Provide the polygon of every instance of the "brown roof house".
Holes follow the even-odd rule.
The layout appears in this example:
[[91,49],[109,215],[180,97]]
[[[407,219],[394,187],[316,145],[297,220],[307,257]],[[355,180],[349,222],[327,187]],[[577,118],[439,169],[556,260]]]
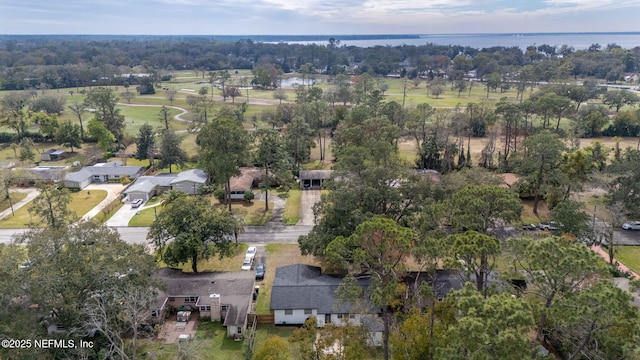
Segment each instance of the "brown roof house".
[[152,276],[166,284],[166,290],[158,296],[157,302],[152,310],[152,323],[162,323],[167,313],[171,313],[179,311],[191,311],[191,316],[202,318],[209,318],[213,321],[220,321],[227,329],[227,336],[232,337],[241,336],[246,331],[247,323],[247,318],[252,302],[255,283],[255,272],[223,272],[185,273],[178,269],[166,268],[161,268]]
[[260,177],[260,170],[252,168],[240,168],[241,175],[230,179],[230,193],[231,200],[244,200],[244,194],[251,191],[256,183]]
[[319,190],[323,189],[323,183],[328,180],[330,180],[334,170],[301,170],[299,174],[299,178],[301,189],[306,190]]

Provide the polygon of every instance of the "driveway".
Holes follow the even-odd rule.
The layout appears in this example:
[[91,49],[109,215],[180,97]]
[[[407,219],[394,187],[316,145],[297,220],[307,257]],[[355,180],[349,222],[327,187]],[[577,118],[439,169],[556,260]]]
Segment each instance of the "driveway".
[[302,190],[301,200],[300,215],[298,225],[314,225],[314,219],[313,206],[320,201],[321,197],[321,190]]
[[[13,211],[15,212],[20,208],[24,206],[37,197],[40,193],[39,189],[33,188],[22,188],[18,189],[10,190],[10,192],[18,192],[27,193],[26,197],[17,203],[13,204]],[[11,208],[8,208],[0,213],[0,220],[11,214],[12,212]]]
[[103,190],[107,191],[107,197],[82,217],[86,220],[93,218],[98,214],[109,204],[114,200],[120,197],[122,192],[125,189],[123,184],[91,184],[82,190]]

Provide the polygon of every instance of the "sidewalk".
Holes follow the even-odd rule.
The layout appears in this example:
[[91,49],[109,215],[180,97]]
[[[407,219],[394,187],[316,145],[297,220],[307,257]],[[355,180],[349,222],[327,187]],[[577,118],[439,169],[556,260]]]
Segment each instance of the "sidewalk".
[[[22,192],[27,193],[27,196],[22,200],[13,205],[14,212],[16,211],[37,197],[41,193],[36,189],[17,189],[10,192]],[[11,208],[8,208],[0,213],[0,220],[10,215],[12,212]]]
[[[631,274],[635,279],[640,279],[640,276],[632,270],[623,264],[614,259],[614,264],[616,264],[619,270],[623,272],[627,272]],[[595,245],[591,247],[591,249],[603,257],[608,264],[609,260],[609,256],[608,252],[603,249],[599,246]]]

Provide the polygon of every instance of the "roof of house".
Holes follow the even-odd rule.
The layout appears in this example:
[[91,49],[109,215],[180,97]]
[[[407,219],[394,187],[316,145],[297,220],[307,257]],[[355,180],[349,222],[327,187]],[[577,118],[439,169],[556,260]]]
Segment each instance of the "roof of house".
[[109,163],[103,163],[92,166],[83,167],[80,171],[68,174],[65,176],[65,180],[80,182],[94,175],[105,176],[113,176],[117,175],[124,176],[124,175],[132,177],[142,172],[143,168],[142,166],[126,166],[118,165],[116,161]]
[[207,183],[208,176],[205,171],[198,169],[190,169],[192,170],[181,171],[171,182],[171,184],[187,181],[203,184]]
[[137,179],[134,184],[127,188],[124,192],[126,194],[133,192],[151,193],[156,186],[169,187],[173,179],[175,179],[177,175],[173,174],[162,174],[164,175],[150,176],[142,176]]
[[55,180],[62,179],[68,171],[70,167],[64,166],[36,166],[38,167],[26,168],[20,168],[12,169],[16,175],[14,175],[18,178],[38,180]]
[[161,308],[167,297],[199,296],[196,306],[211,305],[211,294],[220,294],[220,305],[229,305],[229,310],[232,314],[227,313],[227,317],[235,318],[229,320],[231,326],[244,322],[255,286],[255,273],[246,271],[240,272],[204,272],[195,274],[182,272],[180,269],[162,268],[153,273],[152,277],[165,282],[166,290],[158,296],[157,307]]
[[303,180],[305,179],[309,179],[313,180],[317,179],[321,179],[325,180],[330,179],[333,172],[333,170],[301,170],[299,174],[299,179]]
[[[270,306],[272,310],[301,309],[317,309],[318,314],[339,313],[348,313],[350,308],[350,304],[337,300],[335,294],[344,277],[324,274],[321,274],[321,270],[319,267],[301,264],[295,264],[277,268],[272,288]],[[359,279],[359,285],[364,287],[368,286],[369,280],[368,278]]]
[[503,185],[500,186],[505,187],[505,185],[509,188],[515,183],[519,180],[519,176],[517,174],[511,173],[502,173],[501,176],[503,180]]
[[230,191],[247,191],[252,189],[254,181],[260,176],[260,170],[252,168],[241,168],[240,171],[242,175],[230,178]]

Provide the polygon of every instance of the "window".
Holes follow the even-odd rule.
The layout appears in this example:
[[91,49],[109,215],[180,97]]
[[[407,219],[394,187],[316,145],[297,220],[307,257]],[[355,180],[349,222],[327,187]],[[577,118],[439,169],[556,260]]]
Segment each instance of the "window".
[[115,180],[116,179],[119,179],[120,177],[120,175],[114,175]]
[[154,317],[159,317],[159,312],[158,310],[154,310],[151,312],[151,316]]
[[237,327],[237,334],[242,334],[242,327]]
[[440,294],[438,294],[437,299],[437,301],[443,301],[444,299],[444,295]]
[[193,296],[189,296],[191,297],[186,297],[184,302],[187,303],[193,303],[197,302],[198,298],[199,297]]
[[169,297],[168,300],[170,302],[174,302],[175,301],[175,297]]
[[353,319],[351,320],[355,319],[355,314],[349,314],[349,319]]
[[221,305],[221,311],[228,311],[229,305]]
[[288,310],[284,310],[284,314],[287,315],[292,315],[292,310],[290,309],[286,309]]
[[344,319],[342,318],[346,317],[347,314],[345,314],[341,313],[337,315],[338,320],[339,319]]
[[304,314],[307,315],[311,315],[312,313],[312,309],[304,309]]
[[200,309],[200,311],[207,312],[211,311],[211,307],[209,306],[201,306]]

